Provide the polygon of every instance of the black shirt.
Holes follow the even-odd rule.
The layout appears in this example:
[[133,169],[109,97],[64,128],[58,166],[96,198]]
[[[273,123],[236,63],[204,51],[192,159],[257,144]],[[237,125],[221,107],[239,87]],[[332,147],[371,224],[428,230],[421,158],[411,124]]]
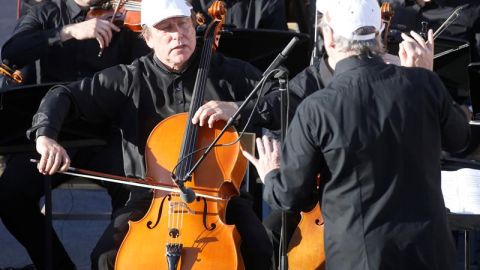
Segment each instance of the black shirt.
[[328,62],[328,58],[326,54],[321,58],[314,64],[307,67],[303,71],[296,75],[293,79],[289,81],[289,88],[291,100],[290,104],[293,111],[294,112],[303,99],[315,92],[324,88],[331,80],[333,76],[333,70],[329,67]]
[[449,151],[459,151],[468,143],[470,129],[465,117],[453,102],[438,77],[432,72],[418,68],[405,68],[385,64],[381,58],[351,57],[341,61],[337,64],[332,82],[323,90],[315,92],[302,102],[289,128],[283,148],[280,170],[275,170],[266,175],[264,198],[273,207],[296,211],[308,209],[317,202],[316,175],[321,174],[320,201],[325,224],[326,269],[454,269],[454,248],[447,222],[440,182],[440,154],[442,146]]
[[149,50],[144,41],[135,33],[127,29],[123,29],[118,33],[113,30],[113,37],[109,47],[104,49],[102,57],[98,57],[99,45],[95,39],[83,40],[71,39],[61,43],[59,32],[65,25],[85,21],[86,10],[82,10],[73,0],[52,0],[33,6],[26,15],[21,18],[16,27],[12,36],[2,47],[2,61],[12,67],[18,69],[33,63],[40,58],[41,72],[41,82],[51,82],[74,81],[93,74],[98,71],[111,66],[122,63],[131,63],[135,58],[146,54]]
[[[196,54],[191,58],[191,62],[183,71],[178,73],[169,71],[156,57],[151,54],[136,60],[130,65],[118,65],[97,73],[91,78],[87,78],[64,87],[56,87],[48,93],[42,102],[37,113],[34,117],[32,128],[28,132],[28,136],[32,139],[41,134],[56,139],[63,122],[69,111],[72,119],[81,117],[89,122],[110,124],[121,129],[125,172],[128,176],[145,177],[144,153],[145,144],[152,129],[161,121],[171,115],[188,111],[195,82],[200,57]],[[213,55],[210,72],[206,84],[205,100],[238,101],[244,100],[261,77],[260,71],[246,62],[225,57],[217,53]],[[252,122],[268,126],[269,111],[260,115],[256,113]],[[253,100],[242,113],[240,120],[244,123],[253,110]]]

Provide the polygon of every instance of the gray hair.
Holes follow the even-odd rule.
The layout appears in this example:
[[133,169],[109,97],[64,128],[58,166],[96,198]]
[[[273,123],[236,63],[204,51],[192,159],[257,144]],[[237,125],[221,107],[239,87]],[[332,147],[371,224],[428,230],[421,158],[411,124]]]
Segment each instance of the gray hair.
[[[338,35],[334,34],[334,40],[336,48],[341,52],[347,53],[351,53],[355,55],[367,54],[368,55],[376,55],[380,56],[384,54],[385,50],[381,40],[381,35],[377,33],[374,39],[364,40],[351,40]],[[362,27],[356,30],[353,34],[362,35],[375,33],[376,29],[373,27],[368,26],[366,27]],[[325,27],[330,27],[326,21],[324,16],[320,21],[319,26],[320,28]]]

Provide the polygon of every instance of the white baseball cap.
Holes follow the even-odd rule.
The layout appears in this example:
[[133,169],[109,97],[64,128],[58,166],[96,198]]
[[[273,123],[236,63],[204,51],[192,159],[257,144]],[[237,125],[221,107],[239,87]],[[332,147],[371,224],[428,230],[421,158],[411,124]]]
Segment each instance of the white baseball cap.
[[192,6],[185,0],[143,0],[141,3],[141,24],[148,26],[154,26],[164,20],[175,17],[182,17],[191,16],[191,12]]
[[350,40],[357,40],[357,41],[373,39],[375,38],[376,33],[366,34],[365,35],[353,34],[356,30],[362,27],[370,26],[375,27],[377,32],[381,32],[383,27],[381,16],[381,11],[377,0],[317,0],[316,2],[317,10],[322,13],[329,19],[328,24],[333,30],[335,34]]

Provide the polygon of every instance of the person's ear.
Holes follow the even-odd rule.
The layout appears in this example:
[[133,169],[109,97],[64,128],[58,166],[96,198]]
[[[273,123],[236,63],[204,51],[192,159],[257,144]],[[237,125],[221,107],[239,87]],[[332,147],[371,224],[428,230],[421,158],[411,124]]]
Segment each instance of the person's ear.
[[143,39],[144,39],[146,43],[149,48],[153,49],[153,45],[150,31],[152,30],[149,29],[144,29],[142,32]]
[[323,26],[322,29],[324,43],[324,47],[329,48],[333,48],[335,47],[334,38],[334,34],[332,29],[328,26]]

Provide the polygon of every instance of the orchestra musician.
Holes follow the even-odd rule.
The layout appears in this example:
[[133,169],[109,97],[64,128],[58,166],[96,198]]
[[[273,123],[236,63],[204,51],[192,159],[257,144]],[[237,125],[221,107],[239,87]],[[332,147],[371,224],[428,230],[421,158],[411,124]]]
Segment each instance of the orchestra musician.
[[[142,5],[142,13],[143,36],[153,53],[138,59],[129,65],[118,65],[99,72],[92,77],[64,86],[55,87],[45,96],[34,118],[32,127],[27,134],[29,138],[36,141],[36,148],[41,156],[38,169],[42,174],[50,175],[67,169],[71,161],[65,149],[56,142],[58,133],[65,118],[82,118],[88,121],[115,125],[121,132],[122,149],[120,169],[116,174],[141,178],[145,175],[144,152],[147,138],[153,127],[168,116],[188,110],[197,71],[200,51],[197,45],[191,7],[183,0],[143,0]],[[239,60],[228,58],[217,53],[212,56],[212,63],[206,85],[206,103],[196,112],[192,123],[210,127],[216,120],[225,120],[232,116],[241,101],[247,96],[261,76],[260,72],[248,63]],[[269,269],[272,248],[261,222],[252,210],[251,202],[242,196],[236,196],[230,200],[227,210],[227,222],[236,225],[242,239],[241,249],[246,269]],[[113,220],[104,233],[92,253],[92,269],[113,269],[116,252],[128,229],[127,221],[141,218],[145,213],[151,201],[151,190],[132,188],[127,204],[113,213]],[[254,102],[250,102],[238,121],[244,124],[253,108]],[[253,121],[266,126],[269,121],[262,123],[269,117],[260,111]],[[5,192],[9,200],[18,200],[15,196]]]
[[[22,16],[18,22],[13,34],[2,47],[2,62],[15,69],[20,69],[26,66],[33,66],[36,60],[40,60],[40,68],[37,81],[29,79],[31,83],[64,82],[78,80],[92,75],[98,71],[117,64],[128,64],[136,58],[148,53],[149,49],[137,33],[125,28],[120,28],[106,19],[94,17],[86,19],[90,7],[96,5],[100,0],[54,0],[44,1],[31,7],[26,15]],[[99,49],[109,47],[104,49],[101,57],[98,57]]]
[[[318,7],[324,14],[321,23],[325,46],[334,74],[330,83],[321,91],[314,92],[300,104],[290,126],[283,147],[266,137],[257,140],[259,160],[245,152],[247,158],[255,165],[262,180],[265,184],[264,198],[273,208],[291,211],[309,210],[320,201],[325,225],[326,269],[453,269],[455,254],[440,186],[440,152],[442,148],[449,151],[459,151],[468,145],[470,130],[466,117],[453,101],[437,76],[425,68],[408,68],[385,64],[380,58],[381,48],[379,33],[381,22],[379,6],[375,0],[347,0],[331,1],[321,0]],[[424,66],[431,70],[433,63],[433,34],[430,30],[428,44],[413,32],[399,57],[405,66]],[[413,48],[412,42],[419,43],[412,58],[407,56]],[[321,177],[319,194],[316,188],[316,177],[319,173]],[[415,54],[430,54],[426,59]]]

